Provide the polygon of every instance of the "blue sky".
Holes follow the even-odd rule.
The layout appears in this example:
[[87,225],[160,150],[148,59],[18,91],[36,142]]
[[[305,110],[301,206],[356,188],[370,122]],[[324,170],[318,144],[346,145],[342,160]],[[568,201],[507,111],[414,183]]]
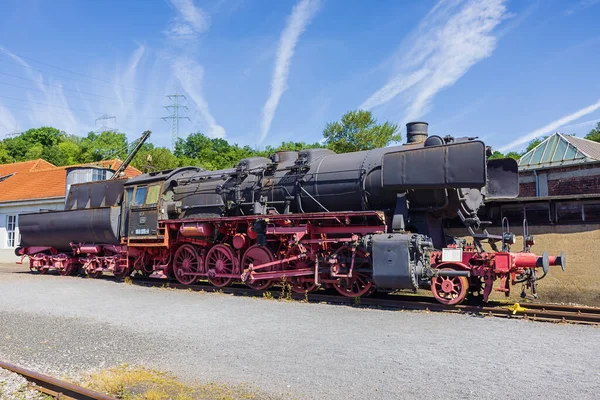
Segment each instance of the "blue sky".
[[388,120],[403,125],[412,120],[429,121],[431,134],[481,137],[497,150],[522,149],[530,138],[558,131],[584,136],[600,119],[600,0],[551,1],[455,0],[429,1],[274,0],[268,1],[232,0],[98,0],[8,0],[0,2],[0,136],[48,124],[80,136],[97,128],[94,120],[104,114],[117,117],[111,126],[135,138],[145,129],[153,130],[152,143],[170,146],[171,125],[159,118],[168,115],[166,95],[178,92],[186,96],[187,111],[181,110],[190,120],[180,120],[180,137],[196,131],[242,144],[260,147],[289,140],[313,142],[320,140],[325,123],[336,120],[346,111],[361,107],[371,110],[380,121]]

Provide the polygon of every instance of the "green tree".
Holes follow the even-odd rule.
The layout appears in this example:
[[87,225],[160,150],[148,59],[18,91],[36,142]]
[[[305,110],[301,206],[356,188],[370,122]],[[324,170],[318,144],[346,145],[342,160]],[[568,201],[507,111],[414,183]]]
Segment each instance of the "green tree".
[[174,154],[180,161],[180,166],[193,165],[198,166],[210,170],[214,170],[228,168],[232,167],[244,158],[257,156],[258,152],[254,151],[248,146],[241,147],[236,144],[229,144],[226,140],[218,138],[211,139],[199,132],[190,134],[186,139],[180,139],[176,145]]
[[49,148],[58,144],[65,139],[66,135],[64,132],[52,127],[43,127],[39,128],[33,128],[28,130],[13,138],[3,140],[10,157],[18,162],[40,158],[45,148]]
[[85,163],[90,162],[95,162],[118,157],[122,159],[127,156],[127,148],[128,142],[125,134],[111,131],[106,131],[99,134],[90,131],[87,136],[80,141],[81,149],[81,162]]
[[145,143],[133,159],[131,163],[132,166],[144,172],[148,172],[166,170],[175,168],[179,166],[179,160],[168,148],[160,147],[154,147],[154,145]]
[[388,122],[379,125],[376,120],[372,115],[370,111],[360,110],[346,112],[342,117],[340,122],[329,122],[324,129],[323,134],[327,147],[338,153],[343,153],[385,147],[391,143],[401,141],[401,136],[398,132],[398,125]]
[[498,151],[494,151],[490,157],[489,158],[490,160],[497,159],[512,158],[516,160],[520,159],[523,154],[523,153],[513,151],[506,154],[504,154]]
[[530,141],[524,153],[526,153],[528,152],[539,145],[542,141],[548,138],[548,136],[543,136],[540,138],[536,138]]
[[498,151],[494,151],[490,157],[489,158],[490,160],[497,159],[502,159],[507,157],[502,153]]
[[595,142],[600,142],[600,122],[598,122],[596,127],[589,132],[584,138]]
[[41,158],[44,151],[44,147],[41,144],[37,143],[27,149],[24,159],[27,160],[33,160]]
[[513,151],[508,153],[505,156],[505,158],[512,158],[516,160],[518,160],[522,157],[523,153]]
[[4,143],[0,142],[0,164],[12,163],[13,159],[9,153]]

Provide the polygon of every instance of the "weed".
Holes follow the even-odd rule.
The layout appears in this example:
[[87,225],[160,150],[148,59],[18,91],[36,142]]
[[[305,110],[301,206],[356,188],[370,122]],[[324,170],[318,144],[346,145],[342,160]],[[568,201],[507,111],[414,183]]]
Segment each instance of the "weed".
[[353,298],[353,305],[356,306],[360,306],[361,302],[361,300],[360,296],[358,296]]
[[123,281],[125,284],[132,285],[133,283],[133,281],[131,277],[130,276],[126,276]]
[[201,384],[188,384],[181,382],[173,375],[169,373],[150,369],[144,367],[123,365],[91,373],[84,377],[82,385],[90,389],[105,393],[120,399],[131,400],[143,399],[148,400],[171,399],[186,400],[197,399],[201,400],[208,399],[246,399],[251,400],[265,397],[246,385],[229,385],[212,382]]
[[273,300],[274,299],[272,293],[269,291],[265,291],[267,292],[263,292],[263,298],[270,300]]
[[279,299],[280,300],[287,301],[291,301],[293,300],[292,296],[292,292],[290,283],[288,281],[285,276],[282,279],[282,286],[281,293]]

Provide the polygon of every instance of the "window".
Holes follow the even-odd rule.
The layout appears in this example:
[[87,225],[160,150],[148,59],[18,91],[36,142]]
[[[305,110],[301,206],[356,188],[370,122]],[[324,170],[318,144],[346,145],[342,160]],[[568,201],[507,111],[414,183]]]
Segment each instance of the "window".
[[149,205],[154,205],[158,203],[158,200],[160,195],[160,191],[161,185],[159,184],[154,184],[156,185],[151,185],[148,189],[148,193],[146,199],[146,204]]
[[589,203],[584,205],[584,210],[585,222],[599,222],[600,220],[600,203]]
[[564,223],[562,224],[571,223],[577,223],[583,221],[583,204],[575,202],[570,203],[556,203],[556,219],[558,223]]
[[133,205],[140,206],[138,205],[143,205],[145,200],[147,189],[144,185],[143,187],[138,187],[136,188],[135,197]]
[[124,204],[129,207],[132,204],[133,200],[133,192],[134,188],[132,186],[131,188],[127,188],[125,192],[126,193],[125,195]]
[[92,181],[98,181],[105,180],[106,178],[106,172],[108,171],[101,169],[93,169],[92,174]]
[[15,235],[17,220],[17,216],[15,215],[7,215],[6,229],[7,231],[7,246],[11,248],[16,246],[15,245]]

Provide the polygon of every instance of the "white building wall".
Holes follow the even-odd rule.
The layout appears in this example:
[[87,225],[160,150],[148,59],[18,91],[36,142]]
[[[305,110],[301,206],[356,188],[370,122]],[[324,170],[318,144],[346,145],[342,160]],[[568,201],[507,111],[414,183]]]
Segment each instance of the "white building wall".
[[41,199],[24,201],[0,203],[0,262],[5,263],[13,263],[21,259],[14,255],[14,249],[18,246],[20,239],[18,215],[15,231],[15,246],[10,248],[8,244],[7,221],[7,215],[15,215],[33,212],[38,212],[43,209],[46,210],[60,210],[64,209],[64,196],[50,199]]

